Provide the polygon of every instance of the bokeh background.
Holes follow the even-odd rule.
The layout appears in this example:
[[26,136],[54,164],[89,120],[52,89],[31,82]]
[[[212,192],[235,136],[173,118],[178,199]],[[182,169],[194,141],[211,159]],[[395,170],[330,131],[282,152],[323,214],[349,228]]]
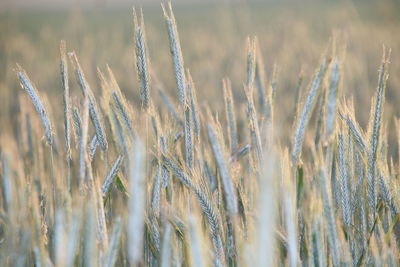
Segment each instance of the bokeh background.
[[[211,105],[214,110],[223,110],[222,91],[222,77],[229,77],[232,81],[235,97],[239,106],[238,110],[239,116],[245,116],[244,107],[245,98],[243,87],[246,75],[246,38],[257,35],[266,67],[267,79],[271,80],[275,65],[277,71],[276,120],[283,129],[290,129],[295,117],[298,77],[301,72],[304,78],[302,90],[307,87],[324,53],[335,50],[342,62],[342,72],[341,97],[354,98],[357,118],[365,129],[369,114],[370,100],[376,88],[383,45],[392,49],[389,80],[386,95],[385,117],[389,118],[389,140],[396,138],[393,118],[400,115],[400,2],[392,0],[377,1],[173,1],[186,67],[190,69],[197,88],[199,102],[202,106]],[[134,65],[133,36],[131,6],[143,7],[152,69],[173,99],[177,98],[165,24],[159,1],[99,1],[1,0],[0,5],[0,107],[1,133],[13,134],[15,118],[18,114],[18,95],[22,93],[14,70],[17,62],[24,67],[39,90],[45,92],[54,117],[60,117],[62,112],[62,90],[59,72],[59,42],[63,39],[67,41],[67,50],[76,52],[94,91],[100,94],[96,68],[104,69],[107,63],[112,68],[123,91],[131,101],[138,101],[138,87]],[[285,130],[280,133],[284,140],[289,140],[292,131]],[[73,83],[72,94],[80,94],[78,86]],[[152,90],[153,98],[158,99],[156,91]]]

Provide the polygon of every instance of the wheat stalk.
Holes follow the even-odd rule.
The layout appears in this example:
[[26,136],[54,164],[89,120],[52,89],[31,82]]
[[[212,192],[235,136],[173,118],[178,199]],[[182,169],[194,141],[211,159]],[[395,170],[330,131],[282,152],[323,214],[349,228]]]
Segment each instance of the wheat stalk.
[[37,91],[24,70],[23,70],[21,66],[17,65],[17,74],[20,80],[22,86],[28,94],[31,99],[34,106],[36,110],[40,117],[45,133],[47,143],[51,146],[52,145],[54,140],[53,137],[53,133],[51,123],[47,113]]
[[311,115],[312,111],[314,107],[314,103],[318,95],[319,89],[324,76],[327,65],[327,62],[324,60],[321,64],[315,76],[311,85],[305,102],[302,110],[298,119],[293,141],[292,154],[292,161],[294,165],[296,165],[300,157],[306,128]]
[[74,52],[69,55],[74,66],[78,81],[84,95],[87,95],[89,103],[89,107],[90,117],[93,123],[98,141],[100,144],[103,151],[107,150],[108,145],[104,128],[98,106],[93,93],[88,84],[84,75],[81,67],[77,58],[76,54]]
[[368,195],[369,207],[371,216],[375,216],[376,204],[376,164],[378,147],[379,143],[381,124],[381,120],[383,111],[384,99],[384,95],[386,86],[386,82],[388,77],[387,71],[388,57],[387,59],[384,51],[382,63],[379,72],[379,78],[377,91],[374,110],[371,112],[372,128],[370,132],[368,154],[368,168],[367,175]]
[[339,148],[338,155],[339,167],[340,179],[341,197],[343,216],[344,223],[345,227],[349,228],[351,223],[350,197],[349,190],[348,170],[347,168],[345,155],[344,140],[342,133],[338,133],[338,144]]
[[237,138],[236,127],[236,120],[234,106],[234,101],[232,93],[231,84],[229,80],[230,79],[223,79],[223,89],[225,105],[225,110],[228,127],[229,138],[231,151],[230,152],[232,156],[236,153],[238,144]]
[[144,218],[145,207],[144,203],[145,199],[145,187],[144,180],[145,176],[144,167],[144,161],[143,148],[141,143],[137,142],[135,150],[129,154],[129,179],[131,199],[129,203],[128,228],[128,255],[129,263],[133,265],[138,264],[141,260],[141,253],[143,245],[142,240],[143,240]]
[[145,110],[147,110],[149,106],[150,102],[150,75],[148,70],[149,66],[149,62],[148,51],[146,43],[145,31],[144,22],[143,12],[141,8],[141,16],[139,24],[135,9],[133,7],[133,16],[135,32],[135,41],[136,63],[138,78],[140,86],[140,96],[142,101],[142,105]]
[[178,90],[179,100],[181,106],[184,106],[186,102],[186,80],[184,64],[183,59],[179,37],[175,18],[172,9],[171,1],[170,3],[169,1],[166,8],[162,3],[163,12],[167,27],[170,46],[171,56],[172,54],[173,65],[175,73],[175,78]]

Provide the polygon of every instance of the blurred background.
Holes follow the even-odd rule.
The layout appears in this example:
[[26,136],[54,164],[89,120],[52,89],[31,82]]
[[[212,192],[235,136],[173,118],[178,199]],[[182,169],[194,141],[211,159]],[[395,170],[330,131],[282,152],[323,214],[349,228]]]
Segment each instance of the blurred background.
[[[370,99],[376,89],[383,44],[392,49],[389,80],[386,95],[388,104],[385,108],[385,116],[390,118],[389,130],[394,131],[393,118],[400,115],[400,2],[395,0],[369,1],[182,1],[173,2],[186,67],[190,69],[197,88],[199,103],[211,105],[216,110],[223,110],[222,91],[222,77],[229,77],[232,81],[239,116],[244,116],[244,98],[243,84],[246,76],[246,36],[258,36],[266,68],[267,82],[271,80],[276,65],[277,96],[276,118],[282,125],[281,129],[287,129],[284,125],[292,125],[295,115],[298,77],[301,72],[304,76],[303,92],[307,87],[323,55],[334,50],[342,62],[342,77],[341,97],[354,98],[357,118],[364,128],[369,116]],[[40,92],[45,92],[54,118],[62,115],[62,90],[59,72],[59,42],[66,39],[68,51],[76,51],[93,90],[100,94],[96,68],[104,69],[107,63],[114,72],[121,88],[130,100],[134,102],[138,100],[138,87],[134,65],[132,18],[132,6],[143,8],[152,69],[173,99],[177,99],[166,28],[159,0],[134,1],[122,0],[98,0],[78,1],[56,0],[0,0],[0,109],[1,132],[12,131],[13,127],[3,127],[14,123],[13,117],[18,115],[18,96],[21,92],[14,70],[17,61],[26,70]],[[77,84],[72,83],[73,94],[81,94]],[[290,137],[291,133],[284,132],[283,138]],[[396,138],[395,134],[390,134],[390,139]],[[159,97],[153,89],[154,98]]]

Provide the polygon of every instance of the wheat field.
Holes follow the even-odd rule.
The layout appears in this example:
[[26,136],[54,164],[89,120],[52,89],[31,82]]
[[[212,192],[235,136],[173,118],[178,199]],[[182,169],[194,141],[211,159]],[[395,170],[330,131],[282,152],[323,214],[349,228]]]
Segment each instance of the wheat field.
[[[33,22],[42,23],[40,15],[9,15],[1,13],[2,28],[11,27],[0,36],[0,96],[2,100],[0,142],[0,266],[397,266],[400,261],[400,196],[399,192],[400,98],[400,38],[395,35],[400,30],[400,20],[389,16],[380,24],[373,21],[370,9],[357,13],[352,5],[326,5],[319,14],[325,18],[321,26],[312,4],[297,8],[310,20],[306,21],[277,5],[283,20],[265,11],[261,5],[223,5],[213,10],[200,5],[197,14],[186,7],[164,2],[159,6],[127,8],[122,16],[117,12],[107,21],[76,9],[68,20],[55,10],[53,22],[69,20],[69,33],[61,37],[54,24],[38,32]],[[390,7],[378,5],[382,13],[390,14]],[[372,18],[363,24],[363,14]],[[393,3],[392,12],[400,9]]]

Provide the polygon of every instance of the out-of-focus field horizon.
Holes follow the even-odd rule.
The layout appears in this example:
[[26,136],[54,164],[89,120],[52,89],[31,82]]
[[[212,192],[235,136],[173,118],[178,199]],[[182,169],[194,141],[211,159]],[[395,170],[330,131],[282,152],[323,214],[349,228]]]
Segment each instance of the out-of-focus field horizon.
[[[198,96],[200,104],[206,103],[222,111],[224,105],[219,105],[222,98],[222,77],[228,77],[232,80],[234,92],[240,106],[239,111],[244,114],[245,95],[243,90],[246,40],[248,36],[257,36],[266,67],[267,81],[272,78],[274,66],[277,70],[277,103],[283,109],[275,114],[284,129],[293,122],[296,104],[296,91],[299,74],[304,74],[303,87],[307,87],[322,56],[335,43],[337,52],[343,60],[343,83],[341,96],[354,97],[355,105],[366,107],[361,110],[357,109],[356,114],[363,127],[367,121],[371,97],[377,85],[377,71],[381,58],[383,44],[392,50],[385,117],[400,116],[399,99],[400,73],[400,39],[398,35],[400,27],[399,4],[394,1],[365,2],[361,1],[302,1],[264,2],[229,2],[201,3],[197,2],[183,3],[179,1],[174,5],[186,67],[190,69],[199,92]],[[2,99],[12,99],[2,104],[0,120],[11,118],[20,88],[14,70],[17,62],[27,70],[37,87],[48,95],[53,112],[58,113],[62,111],[57,109],[63,103],[60,97],[62,90],[59,75],[59,40],[66,40],[68,52],[74,50],[79,57],[95,92],[100,88],[96,67],[104,68],[108,64],[112,68],[123,91],[132,100],[138,100],[138,91],[134,66],[134,59],[131,5],[124,3],[113,6],[105,1],[85,7],[74,6],[68,7],[44,6],[3,9],[0,13],[0,94]],[[151,67],[172,97],[176,100],[176,95],[167,36],[161,8],[158,2],[140,3],[144,10]],[[13,128],[3,127],[1,131],[7,131]],[[289,139],[290,134],[282,133]]]

